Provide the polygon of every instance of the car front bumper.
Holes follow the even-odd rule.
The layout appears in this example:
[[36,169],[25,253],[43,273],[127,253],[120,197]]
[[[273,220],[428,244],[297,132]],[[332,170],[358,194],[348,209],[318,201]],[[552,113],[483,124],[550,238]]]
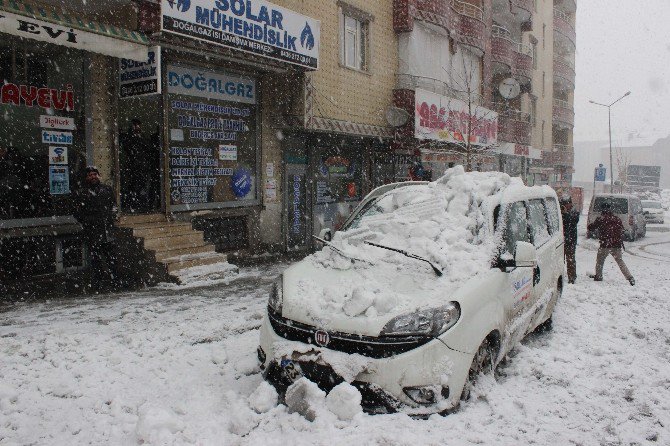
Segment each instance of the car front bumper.
[[[376,358],[342,352],[302,342],[289,341],[276,333],[266,313],[261,329],[259,352],[259,359],[265,378],[276,387],[281,395],[296,379],[303,376],[314,382],[326,392],[345,380],[360,390],[364,410],[369,413],[384,413],[403,412],[413,416],[420,416],[441,412],[448,412],[458,406],[463,387],[474,355],[452,350],[439,340],[433,340],[406,352],[383,358]],[[408,397],[404,388],[431,388],[436,396],[433,404],[420,404]]]

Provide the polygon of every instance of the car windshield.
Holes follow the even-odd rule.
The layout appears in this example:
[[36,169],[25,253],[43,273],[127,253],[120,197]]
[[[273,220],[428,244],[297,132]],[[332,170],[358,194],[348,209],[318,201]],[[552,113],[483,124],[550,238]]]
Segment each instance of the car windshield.
[[609,203],[611,209],[614,214],[628,214],[628,201],[626,198],[612,197],[596,197],[593,208],[593,212],[602,212],[602,207],[605,203]]
[[662,209],[662,207],[661,203],[653,201],[642,201],[642,207],[646,209]]

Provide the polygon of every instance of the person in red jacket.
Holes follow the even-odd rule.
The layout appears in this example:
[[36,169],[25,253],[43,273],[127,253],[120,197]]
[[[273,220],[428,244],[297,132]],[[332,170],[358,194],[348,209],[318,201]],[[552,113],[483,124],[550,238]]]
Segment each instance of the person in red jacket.
[[596,263],[596,272],[594,278],[595,281],[603,281],[603,269],[604,263],[608,255],[612,255],[619,267],[621,271],[631,285],[635,285],[634,278],[628,269],[622,257],[624,234],[624,228],[620,218],[613,214],[610,203],[604,202],[601,208],[601,215],[592,223],[588,225],[588,232],[599,232],[600,247],[597,254]]

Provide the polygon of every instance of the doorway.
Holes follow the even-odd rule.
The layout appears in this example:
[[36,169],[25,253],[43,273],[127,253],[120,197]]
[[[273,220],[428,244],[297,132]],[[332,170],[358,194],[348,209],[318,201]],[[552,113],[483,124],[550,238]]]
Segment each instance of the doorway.
[[162,195],[161,132],[161,95],[119,99],[119,164],[121,208],[124,213],[137,214],[142,214],[159,212],[163,205]]

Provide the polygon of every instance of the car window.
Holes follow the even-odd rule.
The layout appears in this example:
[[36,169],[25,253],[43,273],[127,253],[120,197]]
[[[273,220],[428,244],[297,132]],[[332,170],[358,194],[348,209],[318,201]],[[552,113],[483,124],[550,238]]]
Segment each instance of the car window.
[[561,218],[557,201],[553,198],[547,198],[545,202],[546,206],[550,232],[552,235],[559,232],[560,226],[560,218]]
[[648,209],[660,209],[662,208],[661,203],[652,201],[642,201],[642,207]]
[[529,201],[528,206],[528,214],[532,239],[533,243],[536,247],[540,247],[550,239],[544,203],[542,199],[534,199]]
[[524,202],[516,202],[509,206],[507,215],[504,240],[505,240],[505,254],[512,257],[515,253],[516,242],[521,241],[530,242],[530,238],[528,230],[528,223],[526,206]]
[[598,213],[602,212],[602,207],[605,202],[610,203],[612,210],[613,214],[628,214],[628,199],[624,198],[614,197],[596,197],[594,201],[593,211]]
[[632,203],[632,210],[634,214],[637,214],[642,213],[642,209],[641,202],[638,200],[633,200]]

